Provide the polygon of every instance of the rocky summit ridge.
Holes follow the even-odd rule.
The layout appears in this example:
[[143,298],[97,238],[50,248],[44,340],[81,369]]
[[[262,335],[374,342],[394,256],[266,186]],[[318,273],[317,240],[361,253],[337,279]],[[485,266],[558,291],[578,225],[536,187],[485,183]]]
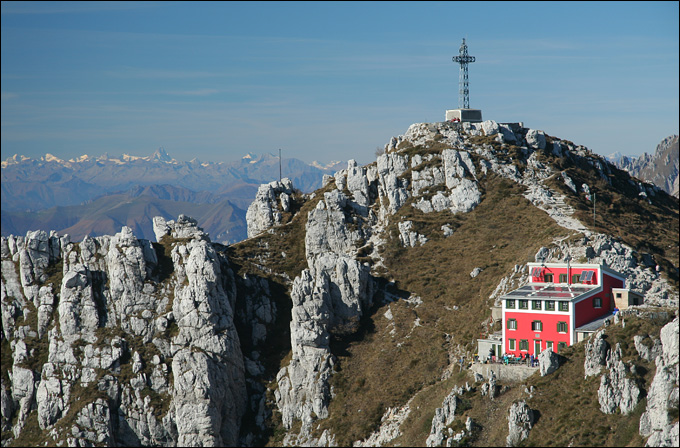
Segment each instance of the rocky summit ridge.
[[[587,356],[577,377],[599,377],[597,393],[590,393],[601,418],[638,418],[633,436],[652,445],[677,445],[678,360],[677,355],[678,262],[676,248],[662,239],[653,244],[609,234],[602,226],[620,225],[622,235],[630,230],[607,208],[596,226],[590,226],[586,195],[596,191],[613,202],[630,204],[625,221],[644,215],[659,232],[677,233],[677,202],[657,187],[632,178],[584,147],[523,126],[486,121],[482,123],[419,123],[389,141],[375,163],[362,167],[351,159],[346,168],[324,178],[322,189],[303,195],[288,178],[262,185],[247,212],[248,240],[230,247],[214,243],[192,218],[182,215],[177,220],[153,219],[156,242],[135,238],[127,226],[115,235],[86,238],[81,242],[43,231],[2,238],[2,445],[154,445],[175,446],[258,445],[300,445],[469,444],[520,443],[549,425],[538,391],[525,393],[489,372],[488,382],[455,362],[473,352],[477,330],[493,331],[486,316],[504,292],[527,282],[526,261],[572,259],[606,264],[628,277],[627,287],[646,294],[646,303],[584,346],[574,346],[573,356]],[[468,224],[511,200],[539,225],[518,254],[500,241],[475,241],[474,254],[484,249],[493,254],[465,273],[464,279],[447,284],[448,294],[434,295],[419,283],[399,277],[392,259],[429,251],[432,264],[445,252],[466,253],[462,245]],[[611,346],[627,321],[652,341]],[[474,411],[491,404],[508,425],[498,433]],[[540,371],[548,377],[573,368],[547,356]],[[645,417],[627,417],[646,393]],[[388,353],[392,369],[375,366],[382,353]],[[355,344],[376,357],[363,365]],[[433,336],[438,343],[420,349],[416,342]],[[370,374],[391,380],[376,387]],[[476,222],[479,229],[508,223]],[[540,392],[551,387],[533,378]],[[451,270],[468,260],[453,258]],[[365,376],[347,379],[348,375],[365,370]],[[642,360],[636,370],[631,350]],[[427,271],[406,261],[406,269]],[[439,323],[428,315],[449,316]],[[385,396],[390,387],[404,392]]]

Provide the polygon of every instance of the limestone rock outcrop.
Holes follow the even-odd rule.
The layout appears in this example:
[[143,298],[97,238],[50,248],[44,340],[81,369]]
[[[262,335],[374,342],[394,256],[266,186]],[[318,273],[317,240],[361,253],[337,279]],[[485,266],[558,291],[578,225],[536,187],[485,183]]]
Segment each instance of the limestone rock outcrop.
[[346,208],[351,206],[349,199],[339,189],[326,193],[314,209],[309,212],[307,221],[305,244],[308,267],[293,282],[291,297],[293,302],[291,328],[292,359],[289,365],[281,369],[277,376],[278,389],[274,392],[285,428],[290,428],[296,419],[308,426],[317,418],[327,418],[330,395],[329,380],[335,360],[330,350],[330,334],[349,334],[355,331],[364,312],[371,305],[373,288],[369,267],[359,262],[352,256],[356,248],[355,241],[364,240],[366,236],[361,229],[352,230],[346,220]]
[[679,320],[677,316],[674,320],[662,328],[660,336],[662,351],[656,358],[656,372],[647,396],[647,407],[640,419],[639,434],[644,437],[648,437],[645,446],[678,446],[679,440],[679,425],[678,421],[673,422],[669,414],[668,409],[678,409],[679,401]]
[[284,178],[280,181],[273,181],[267,184],[263,184],[259,187],[255,199],[248,208],[246,215],[247,227],[247,233],[249,238],[253,237],[265,231],[271,227],[280,224],[282,219],[282,212],[288,212],[290,207],[290,198],[293,192],[292,180]]
[[[661,340],[654,338],[653,340],[647,335],[634,335],[634,344],[637,351],[641,358],[649,362],[654,362],[658,356],[662,354],[663,346]],[[647,345],[651,342],[651,346]]]
[[534,414],[533,412],[524,400],[513,403],[509,410],[508,419],[508,435],[506,439],[506,446],[512,447],[517,445],[528,437],[531,429],[534,423]]
[[455,386],[442,402],[442,407],[436,409],[432,421],[430,433],[426,441],[426,446],[431,447],[442,446],[452,434],[447,431],[447,427],[453,422],[456,416],[456,410],[460,402],[459,395],[463,394],[463,389]]
[[399,235],[400,240],[401,244],[405,247],[412,247],[421,246],[428,241],[427,237],[416,232],[412,230],[413,225],[413,221],[404,221],[398,223]]
[[559,368],[559,355],[553,352],[552,348],[548,348],[540,353],[538,357],[539,367],[539,371],[541,376],[545,376],[551,374]]
[[601,376],[600,387],[598,391],[598,399],[601,411],[607,414],[611,414],[615,412],[617,408],[624,414],[628,414],[633,411],[640,398],[640,389],[631,378],[627,378],[629,369],[621,359],[622,358],[620,344],[617,343],[616,347],[607,354],[606,367],[609,370]]
[[402,434],[400,428],[410,414],[411,410],[410,402],[400,408],[388,408],[382,417],[380,427],[367,438],[353,443],[353,446],[364,447],[384,446]]
[[85,239],[79,244],[41,232],[2,239],[2,311],[4,336],[12,349],[13,366],[10,384],[2,383],[4,428],[11,417],[17,415],[17,422],[12,428],[15,437],[19,437],[30,412],[36,412],[38,425],[52,442],[73,445],[236,445],[246,404],[244,364],[233,312],[235,297],[227,260],[216,252],[209,240],[192,219],[181,215],[176,222],[158,219],[153,222],[160,243],[136,239],[126,226],[117,235]]
[[601,329],[587,340],[585,350],[585,359],[584,364],[585,378],[591,376],[600,374],[602,367],[606,365],[607,361],[607,355],[609,351],[610,345],[604,338],[604,329]]

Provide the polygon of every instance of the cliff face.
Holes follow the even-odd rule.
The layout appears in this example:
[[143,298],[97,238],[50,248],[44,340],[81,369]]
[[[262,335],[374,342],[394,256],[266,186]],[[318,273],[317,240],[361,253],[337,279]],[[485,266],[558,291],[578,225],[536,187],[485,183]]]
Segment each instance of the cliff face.
[[[584,148],[534,130],[489,121],[479,124],[417,124],[389,142],[375,163],[361,168],[352,160],[312,194],[303,195],[286,179],[261,186],[247,213],[249,240],[229,248],[212,242],[191,217],[181,216],[175,221],[152,220],[157,242],[136,239],[128,227],[113,236],[86,238],[80,243],[42,231],[2,238],[2,444],[208,445],[311,444],[386,443],[404,434],[411,404],[432,386],[451,381],[456,360],[473,352],[477,331],[492,331],[484,312],[506,291],[526,282],[527,253],[551,260],[578,259],[605,263],[629,277],[628,287],[647,294],[648,305],[677,307],[677,253],[663,243],[637,246],[588,227],[583,218],[590,218],[586,194],[595,189],[615,202],[632,196],[635,206],[623,220],[606,209],[598,218],[629,233],[628,218],[643,214],[661,236],[677,233],[677,208],[659,188],[617,175],[611,166]],[[426,432],[406,443],[444,443],[442,433],[467,401],[442,415],[431,439]],[[490,422],[467,422],[458,442]],[[657,412],[649,412],[645,432],[664,424]],[[502,389],[493,378],[484,390],[495,401]],[[466,270],[460,277],[432,274],[443,262],[447,271]],[[460,385],[446,409],[464,394]],[[618,354],[607,366],[619,365]]]
[[645,153],[641,156],[636,158],[632,158],[624,156],[614,160],[616,166],[627,171],[633,176],[654,184],[668,193],[676,197],[679,195],[679,172],[680,166],[679,143],[679,138],[676,134],[666,138],[658,144],[654,154],[649,154]]
[[51,444],[65,441],[69,446],[97,443],[115,445],[235,445],[247,400],[243,356],[234,321],[235,284],[229,266],[192,219],[181,216],[176,222],[154,221],[159,244],[135,239],[128,227],[112,237],[87,238],[79,244],[39,231],[23,237],[2,238],[2,298],[3,366],[7,355],[13,360],[11,370],[3,372],[2,419],[3,431],[10,429],[14,438],[35,436],[36,429],[46,430],[44,437]]

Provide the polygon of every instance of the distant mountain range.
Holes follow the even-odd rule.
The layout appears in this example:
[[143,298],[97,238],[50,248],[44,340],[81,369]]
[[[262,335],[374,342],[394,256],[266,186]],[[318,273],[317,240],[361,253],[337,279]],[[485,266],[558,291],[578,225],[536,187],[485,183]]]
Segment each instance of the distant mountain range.
[[[271,154],[258,155],[249,154],[234,162],[203,162],[196,159],[188,162],[176,161],[161,147],[150,156],[140,157],[125,154],[119,157],[101,156],[96,158],[85,155],[74,159],[64,160],[49,154],[37,159],[16,155],[3,161],[1,173],[2,235],[23,235],[29,230],[56,230],[61,234],[68,233],[76,242],[86,235],[96,236],[118,232],[123,224],[131,227],[138,238],[152,239],[151,218],[159,215],[171,220],[181,214],[187,214],[196,218],[214,241],[228,243],[239,241],[246,237],[245,210],[254,198],[259,185],[279,178],[279,157]],[[319,188],[324,174],[332,174],[345,165],[341,161],[325,165],[315,162],[308,164],[297,159],[285,159],[281,160],[281,174],[292,179],[294,187],[306,193]]]
[[666,138],[658,144],[655,153],[651,155],[646,153],[639,157],[633,158],[616,153],[607,156],[607,159],[621,169],[628,171],[630,175],[654,184],[668,193],[679,198],[679,177],[678,177],[680,161],[679,152],[679,139],[678,135],[673,135]]

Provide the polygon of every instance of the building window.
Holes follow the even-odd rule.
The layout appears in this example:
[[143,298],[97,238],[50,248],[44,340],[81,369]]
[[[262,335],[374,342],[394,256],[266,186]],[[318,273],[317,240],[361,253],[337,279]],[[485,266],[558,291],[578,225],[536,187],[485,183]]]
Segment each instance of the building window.
[[567,323],[565,322],[558,322],[557,325],[557,331],[560,333],[567,333]]
[[565,342],[558,342],[558,348],[559,352],[562,352],[562,350],[566,349],[567,345]]
[[546,349],[553,349],[553,341],[546,341]]
[[553,274],[546,274],[548,273],[544,274],[544,282],[547,283],[552,283],[553,281]]
[[515,300],[513,299],[507,299],[506,302],[506,309],[515,309]]
[[559,283],[567,283],[567,274],[559,274]]
[[542,331],[542,322],[540,321],[533,321],[532,324],[532,331],[538,331],[538,332]]
[[600,297],[594,297],[593,300],[593,307],[596,308],[602,308],[602,298]]
[[515,347],[516,340],[514,339],[510,339],[508,340],[509,344],[509,351],[513,351],[516,350],[516,345]]
[[529,347],[529,341],[525,339],[521,339],[523,340],[520,340],[520,350],[523,351],[528,351]]
[[576,283],[580,283],[580,275],[578,274],[573,274],[571,283],[575,284]]
[[621,299],[622,297],[622,293],[616,293],[616,299]]
[[541,300],[532,300],[532,309],[535,310],[541,310],[542,308],[541,304]]
[[548,311],[554,311],[555,309],[555,302],[553,301],[545,301],[545,309]]
[[515,319],[508,319],[507,322],[507,329],[510,330],[516,330],[517,328],[517,320]]
[[519,300],[519,309],[528,309],[528,300]]
[[559,303],[559,311],[564,312],[568,312],[569,310],[569,302],[561,301]]

